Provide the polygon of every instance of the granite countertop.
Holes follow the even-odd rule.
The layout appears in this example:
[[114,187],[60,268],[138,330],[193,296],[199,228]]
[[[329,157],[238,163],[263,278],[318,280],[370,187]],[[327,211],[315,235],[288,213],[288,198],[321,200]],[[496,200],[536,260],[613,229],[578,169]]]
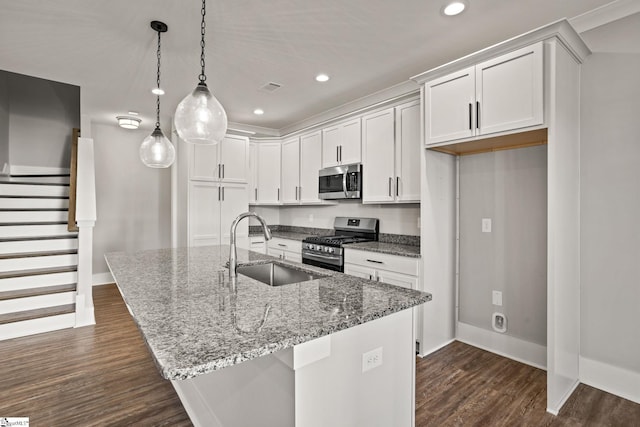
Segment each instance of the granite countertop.
[[287,348],[430,301],[431,294],[362,279],[328,270],[281,260],[254,252],[238,249],[238,264],[256,264],[272,261],[305,270],[311,270],[326,277],[301,283],[272,287],[242,275],[232,281],[225,266],[228,260],[229,246],[208,246],[204,247],[151,250],[129,253],[109,253],[105,257],[125,301],[146,342],[163,377],[172,380],[188,379]]

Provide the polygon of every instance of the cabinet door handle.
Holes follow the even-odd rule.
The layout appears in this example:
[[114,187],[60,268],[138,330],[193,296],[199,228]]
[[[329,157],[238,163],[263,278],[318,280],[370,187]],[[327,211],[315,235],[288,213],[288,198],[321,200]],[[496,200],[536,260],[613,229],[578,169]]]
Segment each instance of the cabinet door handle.
[[224,196],[224,192],[225,188],[223,186],[222,189],[222,200],[223,202],[225,197]]
[[226,165],[222,164],[222,174],[221,178],[223,178],[224,180],[225,176],[225,166]]
[[392,195],[392,191],[393,179],[392,177],[389,177],[388,186],[388,194],[391,198]]
[[339,162],[339,146],[336,146],[336,161]]
[[217,165],[218,173],[218,178],[221,178],[221,164],[219,164]]
[[277,199],[279,202],[280,198],[280,188],[278,188],[277,191]]
[[369,280],[373,280],[373,279],[372,275],[369,275]]
[[470,131],[472,128],[472,107],[473,109],[472,103],[469,103],[468,106],[468,111],[469,127]]
[[396,196],[399,196],[399,192],[400,178],[398,177],[396,177]]
[[342,161],[342,145],[340,145],[339,148],[339,159],[341,163]]
[[255,199],[257,202],[258,198],[258,190],[256,186],[255,191]]
[[479,101],[476,101],[476,128],[479,129],[480,127],[480,105]]
[[298,200],[301,200],[301,193],[302,187],[300,186],[297,188],[299,189],[298,192]]
[[366,259],[366,261],[378,264],[385,264],[381,261],[375,260],[370,259]]
[[220,202],[221,198],[221,187],[218,187],[218,199]]
[[286,249],[287,245],[286,244],[278,243],[278,246],[283,247],[285,247]]

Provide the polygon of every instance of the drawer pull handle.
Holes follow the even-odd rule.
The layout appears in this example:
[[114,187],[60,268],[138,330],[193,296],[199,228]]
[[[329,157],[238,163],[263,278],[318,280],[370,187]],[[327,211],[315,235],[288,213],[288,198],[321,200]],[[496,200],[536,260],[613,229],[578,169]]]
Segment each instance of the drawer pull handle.
[[278,246],[283,247],[287,247],[287,245],[285,244],[278,243]]
[[378,264],[385,264],[381,261],[379,261],[370,259],[366,259],[366,261]]

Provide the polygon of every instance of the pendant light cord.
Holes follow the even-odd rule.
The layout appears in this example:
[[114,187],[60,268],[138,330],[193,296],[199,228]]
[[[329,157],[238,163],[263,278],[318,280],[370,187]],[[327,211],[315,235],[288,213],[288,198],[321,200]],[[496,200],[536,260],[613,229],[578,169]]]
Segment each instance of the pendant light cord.
[[[157,88],[160,89],[161,57],[161,33],[162,32],[158,31],[157,55]],[[156,129],[160,129],[160,96],[159,94],[155,97],[157,98],[156,102],[157,106],[156,117]]]
[[203,0],[202,3],[201,13],[202,17],[201,26],[201,43],[200,41],[201,49],[201,58],[200,56],[201,73],[199,76],[200,83],[204,85],[206,80],[205,69],[205,36],[206,24],[205,20],[206,12],[206,0]]

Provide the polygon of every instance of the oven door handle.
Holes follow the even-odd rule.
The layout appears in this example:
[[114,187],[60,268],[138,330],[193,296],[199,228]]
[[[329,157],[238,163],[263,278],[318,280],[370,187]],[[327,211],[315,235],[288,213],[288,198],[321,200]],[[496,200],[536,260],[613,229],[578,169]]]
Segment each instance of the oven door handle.
[[317,254],[315,253],[304,252],[302,253],[303,257],[314,258],[326,259],[328,260],[337,261],[341,260],[339,256],[330,256]]

